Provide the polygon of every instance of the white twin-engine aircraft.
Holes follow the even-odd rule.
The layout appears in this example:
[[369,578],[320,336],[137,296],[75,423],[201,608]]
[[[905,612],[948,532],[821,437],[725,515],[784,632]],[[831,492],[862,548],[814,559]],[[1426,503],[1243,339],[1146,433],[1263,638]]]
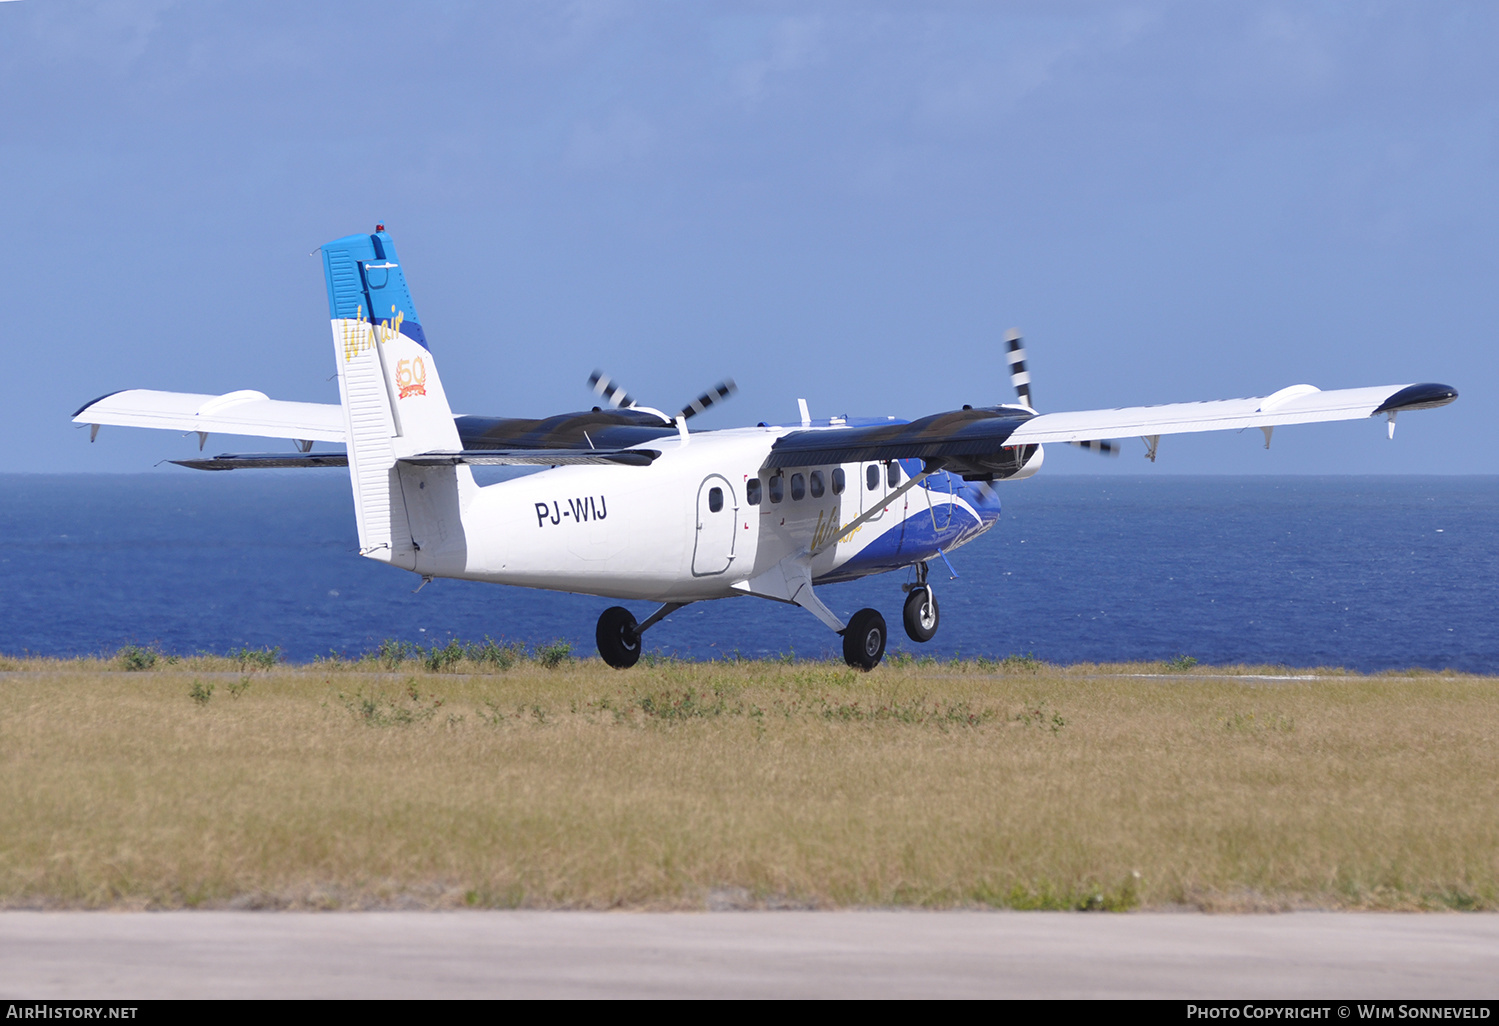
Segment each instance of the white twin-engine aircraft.
[[[802,400],[800,423],[688,433],[687,419],[733,392],[726,381],[671,416],[640,405],[596,371],[591,382],[604,405],[540,420],[453,415],[389,234],[379,225],[373,234],[349,236],[322,246],[341,404],[277,401],[251,389],[218,396],[142,390],[120,391],[86,404],[73,418],[79,424],[135,426],[197,432],[200,451],[209,433],[290,438],[299,452],[175,460],[198,470],[347,466],[353,488],[361,554],[430,578],[451,577],[657,603],[642,623],[620,605],[605,610],[597,624],[598,650],[607,664],[624,669],[638,660],[643,632],[688,603],[747,595],[799,605],[842,636],[846,662],[867,670],[879,664],[886,647],[886,620],[869,607],[842,621],[816,593],[821,585],[912,567],[903,616],[906,633],[918,643],[932,639],[939,625],[927,564],[992,528],[1001,512],[994,481],[1028,478],[1042,465],[1044,443],[1067,443],[1117,455],[1114,439],[1140,435],[1153,462],[1162,434],[1260,427],[1267,446],[1277,425],[1385,416],[1392,438],[1397,413],[1449,404],[1458,394],[1446,384],[1409,384],[1324,391],[1303,383],[1257,398],[1044,414],[1033,409],[1019,335],[1008,337],[1008,360],[1019,403],[961,408],[916,420],[811,418]],[[500,484],[476,485],[471,465],[529,465],[552,468]],[[343,443],[346,453],[312,452],[314,441]]]

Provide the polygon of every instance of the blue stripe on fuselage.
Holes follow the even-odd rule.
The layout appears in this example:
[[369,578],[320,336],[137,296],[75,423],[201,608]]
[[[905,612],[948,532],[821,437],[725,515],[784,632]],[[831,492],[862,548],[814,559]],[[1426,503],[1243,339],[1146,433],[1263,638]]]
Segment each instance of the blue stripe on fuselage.
[[[948,550],[965,543],[992,526],[1000,516],[1000,501],[993,486],[982,482],[969,483],[954,475],[941,472],[926,479],[921,486],[908,492],[903,505],[907,511],[905,519],[892,523],[877,521],[867,526],[883,532],[853,557],[828,574],[815,579],[814,584],[833,583],[903,568],[925,560],[937,558],[938,550]],[[979,520],[957,503],[949,501],[949,495],[963,500],[978,513]],[[919,470],[919,461],[902,461],[905,471]],[[929,509],[921,488],[930,489],[932,501]]]

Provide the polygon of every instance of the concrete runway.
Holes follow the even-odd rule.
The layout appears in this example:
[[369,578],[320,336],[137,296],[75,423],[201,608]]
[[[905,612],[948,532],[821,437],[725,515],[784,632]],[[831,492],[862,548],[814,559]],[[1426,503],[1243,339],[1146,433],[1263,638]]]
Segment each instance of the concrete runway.
[[869,911],[676,913],[490,912],[289,913],[212,911],[159,913],[0,912],[0,998],[97,998],[872,997],[1345,998],[1499,998],[1499,915],[1327,913],[1207,916],[1189,913],[1105,914]]

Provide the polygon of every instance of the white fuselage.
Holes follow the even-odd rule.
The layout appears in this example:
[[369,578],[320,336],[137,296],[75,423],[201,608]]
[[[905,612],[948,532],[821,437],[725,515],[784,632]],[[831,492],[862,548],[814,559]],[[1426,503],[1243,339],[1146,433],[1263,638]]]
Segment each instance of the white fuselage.
[[[510,481],[466,489],[459,539],[417,547],[410,569],[425,575],[454,577],[628,599],[677,602],[725,597],[745,592],[744,583],[790,556],[812,551],[861,514],[876,509],[876,516],[810,559],[814,578],[837,571],[893,526],[910,516],[930,517],[933,525],[960,523],[969,527],[947,547],[965,542],[994,523],[954,491],[918,488],[880,509],[892,487],[889,468],[881,463],[787,469],[778,483],[760,470],[775,440],[790,429],[756,427],[666,438],[649,443],[663,454],[649,467],[601,466],[558,467]],[[750,491],[758,480],[759,502],[752,505]],[[820,472],[821,496],[810,477]]]

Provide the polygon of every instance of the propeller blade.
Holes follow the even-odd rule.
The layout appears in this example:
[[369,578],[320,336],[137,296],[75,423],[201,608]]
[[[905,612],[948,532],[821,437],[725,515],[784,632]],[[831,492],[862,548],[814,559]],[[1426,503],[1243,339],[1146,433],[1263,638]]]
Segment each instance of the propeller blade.
[[737,386],[733,379],[725,379],[711,388],[683,407],[677,416],[687,419],[701,413],[708,408],[727,399],[737,392]]
[[592,372],[588,380],[589,387],[598,395],[602,397],[606,405],[611,408],[629,408],[635,405],[635,399],[627,393],[606,375],[597,369]]
[[1007,334],[1007,360],[1010,370],[1011,382],[1022,404],[1034,409],[1031,396],[1030,377],[1026,367],[1026,353],[1019,330],[1012,328]]
[[1115,442],[1099,440],[1089,440],[1087,441],[1073,441],[1066,444],[1109,457],[1119,457],[1121,450],[1121,446]]

